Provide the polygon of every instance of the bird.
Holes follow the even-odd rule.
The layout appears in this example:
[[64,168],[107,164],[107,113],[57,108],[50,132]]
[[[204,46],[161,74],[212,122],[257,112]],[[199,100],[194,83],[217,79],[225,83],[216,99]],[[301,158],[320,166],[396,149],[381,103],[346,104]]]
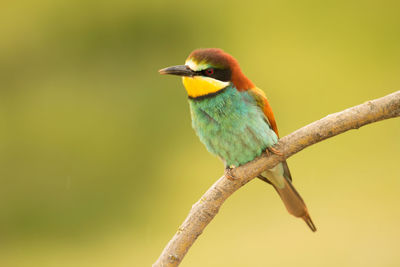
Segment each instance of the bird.
[[[274,147],[277,143],[279,138],[278,129],[272,109],[264,92],[254,85],[252,81],[244,75],[237,60],[232,56],[220,48],[202,48],[192,51],[183,65],[178,65],[160,69],[159,73],[165,75],[176,75],[181,76],[184,87],[187,92],[191,114],[192,126],[201,141],[206,147],[208,151],[217,156],[224,162],[227,171],[251,161],[265,152],[269,153],[282,154]],[[283,161],[274,167],[261,173],[258,178],[274,187],[284,204],[288,212],[294,216],[303,219],[314,233],[316,228],[310,216],[305,203],[300,195],[292,184],[292,179],[287,162]]]

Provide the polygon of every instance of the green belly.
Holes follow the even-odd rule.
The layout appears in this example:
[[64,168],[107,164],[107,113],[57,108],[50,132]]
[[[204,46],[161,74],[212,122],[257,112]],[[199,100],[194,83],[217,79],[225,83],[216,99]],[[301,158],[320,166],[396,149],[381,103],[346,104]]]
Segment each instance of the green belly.
[[228,87],[222,92],[214,96],[200,100],[192,99],[189,100],[192,118],[192,125],[200,139],[206,146],[209,151],[223,159],[225,162],[226,166],[238,166],[250,161],[261,154],[268,147],[272,146],[277,143],[278,139],[275,133],[269,126],[265,119],[263,112],[256,104],[255,100],[246,92],[240,92],[232,87]]

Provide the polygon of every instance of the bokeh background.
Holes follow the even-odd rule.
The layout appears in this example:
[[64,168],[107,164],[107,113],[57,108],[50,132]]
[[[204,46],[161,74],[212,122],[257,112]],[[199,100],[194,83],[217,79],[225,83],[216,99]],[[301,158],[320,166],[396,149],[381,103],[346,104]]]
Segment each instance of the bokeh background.
[[[247,76],[266,92],[276,115],[282,136],[326,115],[400,89],[400,3],[395,1],[161,1],[20,0],[1,2],[0,12],[0,267],[60,267],[151,266],[182,221],[192,205],[223,172],[223,163],[207,152],[192,130],[186,94],[179,78],[160,76],[156,70],[170,65],[182,64],[191,50],[201,47],[219,47],[236,56]],[[279,198],[272,188],[256,179],[231,197],[189,252],[181,266],[399,266],[400,212],[400,120],[392,119],[349,132],[306,149],[288,160],[296,186],[307,202],[319,232],[312,234],[304,223],[288,215]]]

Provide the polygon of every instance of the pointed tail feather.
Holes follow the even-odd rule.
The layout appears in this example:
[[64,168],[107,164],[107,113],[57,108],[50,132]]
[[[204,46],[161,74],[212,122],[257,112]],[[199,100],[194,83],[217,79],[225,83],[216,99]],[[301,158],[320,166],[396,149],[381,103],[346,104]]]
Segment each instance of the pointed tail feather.
[[300,195],[288,179],[284,179],[285,185],[281,188],[274,186],[276,190],[280,196],[287,209],[289,213],[296,217],[302,218],[313,232],[315,232],[316,228],[308,212],[306,205]]
[[302,217],[302,218],[312,231],[315,232],[317,229],[313,222],[308,214],[307,215],[307,216]]
[[296,217],[302,218],[312,231],[315,232],[317,229],[314,224],[308,212],[306,205],[300,195],[296,190],[289,179],[283,178],[284,182],[284,186],[280,188],[272,183],[266,178],[263,176],[258,177],[264,181],[271,184],[275,188],[282,200],[285,206],[289,213]]

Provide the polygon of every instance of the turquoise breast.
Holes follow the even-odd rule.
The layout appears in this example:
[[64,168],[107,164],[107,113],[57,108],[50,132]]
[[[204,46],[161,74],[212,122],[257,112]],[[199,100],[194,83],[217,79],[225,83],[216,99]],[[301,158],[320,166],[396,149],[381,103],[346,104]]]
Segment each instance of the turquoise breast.
[[240,92],[235,88],[230,86],[217,95],[201,99],[189,99],[192,119],[192,125],[196,133],[210,152],[218,156],[225,161],[225,166],[239,166],[252,160],[263,152],[268,147],[272,146],[277,143],[278,138],[274,131],[270,128],[260,107],[258,107],[255,100],[246,91]]

